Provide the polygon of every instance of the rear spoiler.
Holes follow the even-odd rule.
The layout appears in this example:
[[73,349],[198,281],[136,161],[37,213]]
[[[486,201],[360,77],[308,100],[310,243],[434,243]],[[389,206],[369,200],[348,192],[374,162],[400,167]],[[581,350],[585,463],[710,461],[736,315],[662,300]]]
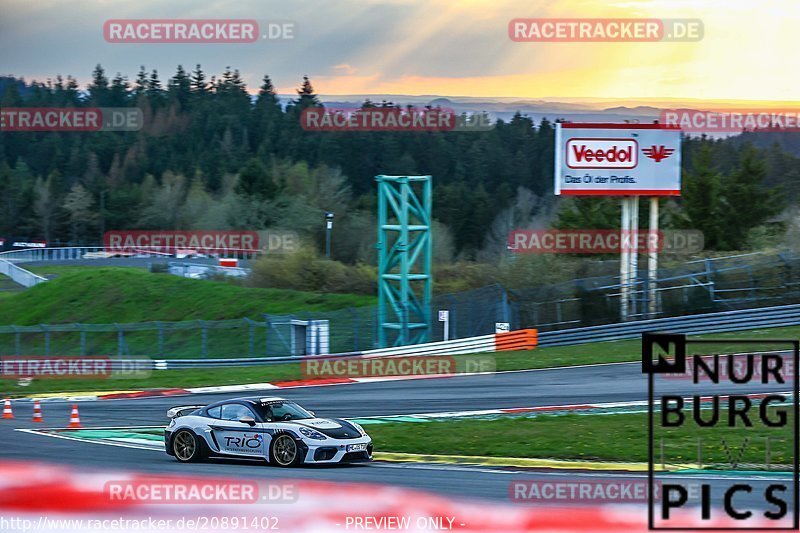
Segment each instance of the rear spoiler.
[[179,406],[171,408],[167,412],[167,417],[174,419],[188,414],[197,409],[205,407],[201,405],[194,405],[192,406]]

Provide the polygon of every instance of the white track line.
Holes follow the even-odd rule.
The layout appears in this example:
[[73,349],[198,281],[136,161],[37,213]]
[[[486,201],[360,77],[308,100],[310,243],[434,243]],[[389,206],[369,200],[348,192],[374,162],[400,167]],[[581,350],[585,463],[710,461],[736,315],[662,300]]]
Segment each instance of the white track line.
[[[50,433],[45,433],[37,429],[14,429],[17,431],[32,434],[64,439],[86,443],[99,444],[103,445],[114,446],[144,450],[165,452],[164,450],[158,448],[132,444],[128,443],[94,440],[69,436]],[[86,429],[100,429],[98,428],[83,428]]]

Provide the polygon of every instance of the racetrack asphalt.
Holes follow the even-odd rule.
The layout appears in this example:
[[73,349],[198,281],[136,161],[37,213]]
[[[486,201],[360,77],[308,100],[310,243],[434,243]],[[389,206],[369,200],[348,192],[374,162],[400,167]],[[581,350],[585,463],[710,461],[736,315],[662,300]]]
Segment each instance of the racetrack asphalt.
[[[14,402],[16,420],[0,420],[0,459],[36,460],[80,467],[139,471],[153,473],[188,473],[238,477],[318,479],[333,481],[377,483],[411,487],[450,496],[509,501],[509,484],[515,480],[602,479],[644,480],[642,474],[593,472],[533,471],[521,469],[459,465],[375,462],[371,464],[330,467],[309,467],[287,470],[246,461],[220,460],[198,464],[182,464],[161,452],[75,441],[15,431],[19,428],[66,427],[72,404],[58,401],[43,402],[44,424],[31,423],[32,403]],[[646,379],[638,362],[468,376],[373,383],[364,383],[253,392],[248,396],[282,396],[296,401],[323,417],[353,417],[432,412],[647,400]],[[243,394],[213,393],[182,396],[78,402],[83,427],[167,425],[166,409],[178,405],[200,405]],[[691,395],[698,392],[688,380],[668,380],[660,384],[659,392]],[[714,487],[728,486],[731,480],[702,474],[693,478],[696,482],[707,481]],[[746,391],[752,393],[791,389],[791,385],[754,385]],[[713,389],[716,394],[741,393],[740,389],[719,385]],[[748,475],[748,479],[757,486],[768,482],[766,477]],[[759,500],[753,495],[752,502],[756,506]],[[743,497],[742,502],[751,502],[750,497]],[[705,395],[713,390],[706,385]]]

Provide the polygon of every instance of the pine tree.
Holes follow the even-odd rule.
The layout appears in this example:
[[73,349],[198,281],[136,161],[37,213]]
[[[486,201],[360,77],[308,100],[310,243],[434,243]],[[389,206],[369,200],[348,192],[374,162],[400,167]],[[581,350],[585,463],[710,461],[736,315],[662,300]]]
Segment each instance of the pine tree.
[[157,70],[153,69],[147,82],[147,88],[146,92],[147,96],[154,100],[160,99],[162,95],[163,91],[162,85],[159,78]]
[[122,76],[120,72],[115,77],[112,81],[109,93],[109,105],[113,107],[124,107],[128,105],[130,93],[129,94],[130,87],[127,78]]
[[261,161],[255,158],[251,158],[240,170],[236,190],[238,194],[248,197],[256,197],[262,199],[273,199],[277,191],[277,186],[270,177],[267,169]]
[[191,96],[191,81],[188,75],[181,65],[178,65],[176,73],[168,82],[168,93],[170,97],[176,99],[180,104],[182,109],[186,109],[186,108]]
[[89,84],[88,89],[90,99],[90,103],[95,106],[105,106],[109,104],[109,82],[105,75],[104,70],[99,63],[95,68],[92,74],[92,82]]
[[683,210],[682,226],[686,229],[694,229],[702,231],[704,235],[705,248],[718,249],[727,245],[726,240],[722,233],[723,225],[722,218],[725,208],[721,186],[723,177],[713,168],[711,148],[709,144],[704,144],[696,155],[692,170],[684,173],[681,203]]
[[146,94],[148,87],[148,80],[146,70],[144,65],[141,65],[134,87],[133,95],[137,98],[142,95]]
[[196,64],[196,68],[191,77],[191,92],[197,96],[201,97],[209,92],[208,82],[206,80],[206,76],[202,69],[200,64]]
[[265,75],[259,90],[256,106],[270,112],[280,110],[280,104],[273,84],[269,76]]
[[723,189],[725,204],[720,217],[724,236],[722,244],[728,249],[738,250],[746,248],[748,233],[754,228],[763,225],[782,211],[784,205],[779,200],[778,191],[766,189],[763,182],[766,176],[766,165],[764,160],[753,146],[748,144],[741,151],[737,169],[725,180]]
[[304,76],[302,85],[300,89],[297,88],[298,98],[295,102],[296,106],[301,110],[311,107],[320,107],[321,103],[314,91],[313,87],[308,77],[309,76]]

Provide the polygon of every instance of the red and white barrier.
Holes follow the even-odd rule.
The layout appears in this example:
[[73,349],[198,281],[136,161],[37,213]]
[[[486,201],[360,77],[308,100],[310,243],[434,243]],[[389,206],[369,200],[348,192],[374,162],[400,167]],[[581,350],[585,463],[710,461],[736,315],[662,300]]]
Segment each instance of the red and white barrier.
[[524,329],[513,331],[453,340],[363,351],[361,356],[368,357],[395,356],[454,355],[476,353],[495,352],[517,350],[532,350],[538,345],[538,329]]
[[[0,465],[0,515],[12,531],[116,532],[174,532],[199,530],[215,532],[278,530],[296,533],[365,530],[364,523],[370,531],[425,531],[442,530],[471,532],[514,533],[526,531],[576,533],[622,533],[647,531],[646,515],[641,505],[625,506],[594,504],[566,509],[541,505],[532,506],[500,500],[465,501],[392,486],[286,479],[232,478],[143,474],[126,472],[73,470],[65,467],[38,463],[2,461]],[[215,494],[236,494],[224,489],[258,485],[259,495],[273,493],[279,495],[224,503]],[[202,502],[192,499],[166,501],[162,497],[173,487],[193,487],[198,495],[211,494],[206,488],[215,488],[214,495]],[[686,517],[685,526],[733,527],[735,521],[718,519],[704,522]],[[120,487],[136,487],[135,491],[118,491]]]

